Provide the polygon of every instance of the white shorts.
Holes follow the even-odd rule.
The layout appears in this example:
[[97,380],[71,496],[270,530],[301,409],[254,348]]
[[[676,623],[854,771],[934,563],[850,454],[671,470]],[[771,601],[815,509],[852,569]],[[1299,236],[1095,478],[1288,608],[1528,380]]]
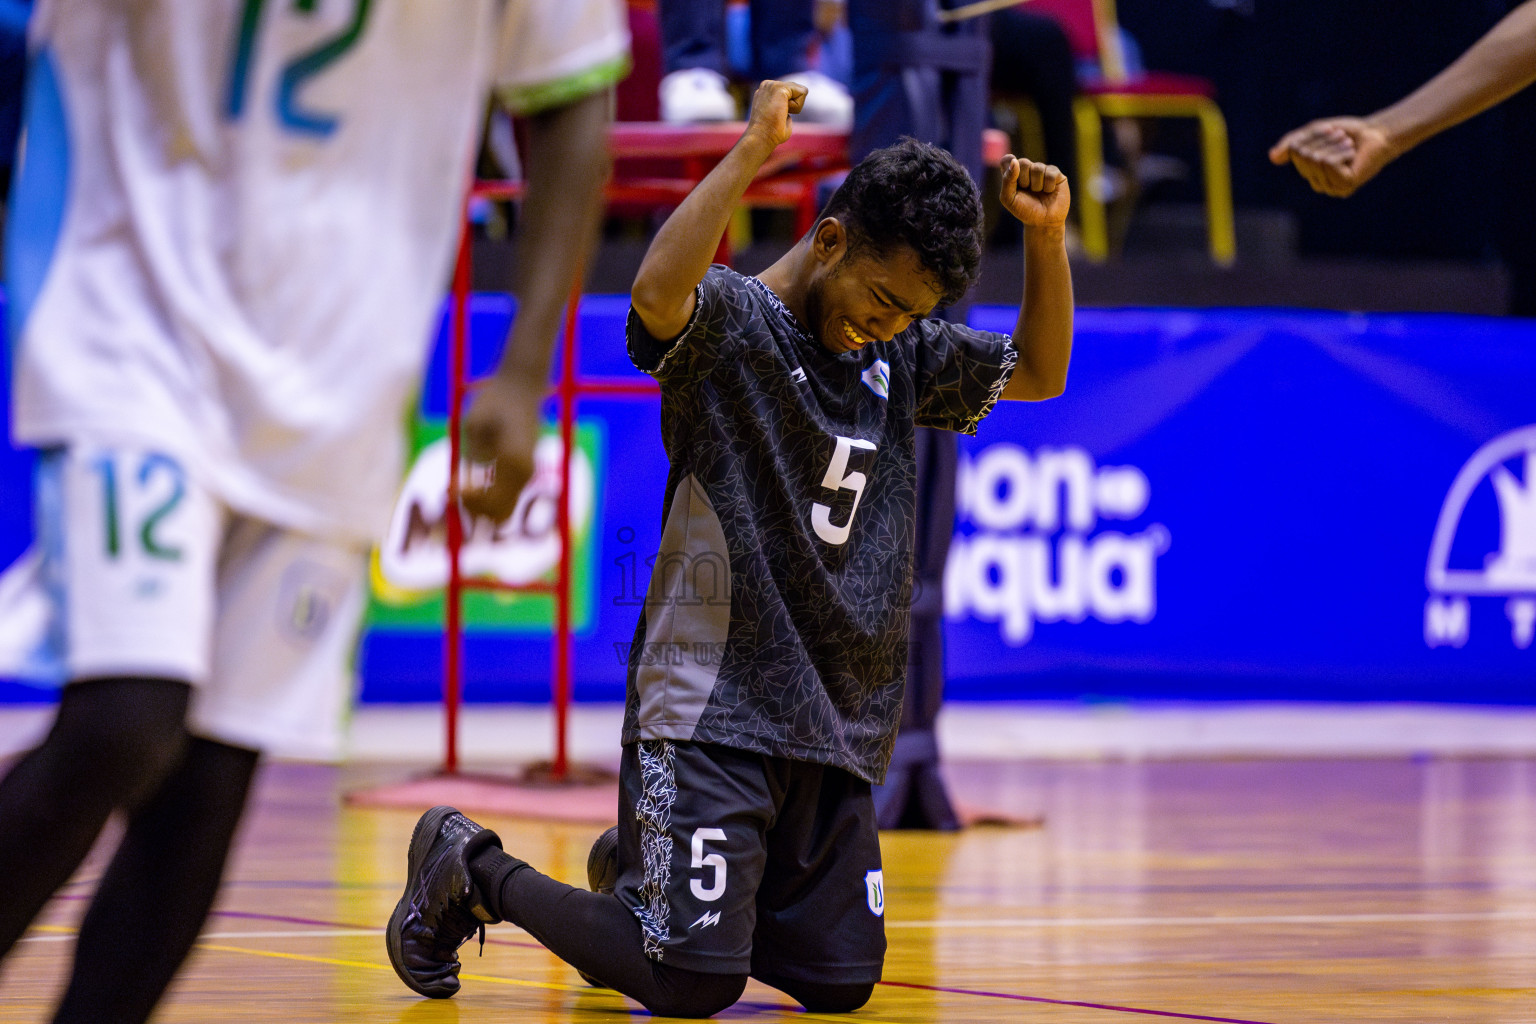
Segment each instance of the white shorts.
[[78,444],[45,452],[38,474],[38,534],[43,556],[43,578],[54,605],[50,641],[70,681],[123,675],[187,680],[194,688],[188,725],[193,733],[227,743],[299,757],[338,758],[354,692],[353,654],[365,597],[366,552],[354,546],[295,533],[231,511],[169,456],[134,447]]

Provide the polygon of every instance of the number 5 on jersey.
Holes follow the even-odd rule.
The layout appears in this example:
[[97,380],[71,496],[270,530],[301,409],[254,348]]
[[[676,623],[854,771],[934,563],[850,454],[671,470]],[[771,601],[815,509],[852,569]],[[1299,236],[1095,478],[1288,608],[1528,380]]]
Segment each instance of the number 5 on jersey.
[[853,492],[853,500],[846,522],[838,526],[831,521],[831,507],[819,502],[813,503],[811,520],[817,536],[829,544],[842,545],[848,540],[861,497],[867,483],[866,474],[859,472],[850,472],[848,467],[852,450],[875,451],[877,446],[871,441],[834,435],[835,446],[822,483],[823,488],[834,491],[848,490]]

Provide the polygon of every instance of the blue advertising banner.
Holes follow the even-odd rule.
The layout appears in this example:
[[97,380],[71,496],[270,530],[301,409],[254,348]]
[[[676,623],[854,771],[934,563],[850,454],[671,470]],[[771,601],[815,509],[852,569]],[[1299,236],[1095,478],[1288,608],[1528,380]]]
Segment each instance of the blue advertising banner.
[[[1082,311],[1067,394],[1051,403],[1001,406],[963,446],[956,535],[946,580],[951,693],[958,697],[1078,695],[1536,702],[1536,392],[1536,323],[1443,316],[1370,316],[1272,311],[1116,311]],[[1014,313],[994,308],[974,312],[977,327],[1011,330]]]
[[[1268,311],[1081,310],[1068,394],[1044,404],[1003,403],[962,446],[955,541],[945,580],[951,699],[1108,698],[1371,700],[1536,703],[1536,323],[1513,320]],[[609,700],[622,696],[625,658],[659,534],[665,469],[655,397],[581,401],[572,500],[576,535],[576,699]],[[374,561],[374,604],[360,654],[364,701],[438,700],[441,682],[441,496],[433,475],[445,472],[446,354],[438,339],[414,429],[418,458],[391,531]],[[546,596],[475,593],[466,608],[466,699],[478,701],[548,700],[550,599]],[[466,559],[472,570],[510,580],[551,578],[553,502],[548,473],[541,473],[510,527],[472,533]],[[624,296],[587,297],[579,318],[583,374],[643,380],[623,353]],[[30,459],[7,448],[0,455],[0,565],[28,543]],[[503,296],[476,297],[471,368],[478,374],[493,365],[513,307]],[[973,325],[1011,330],[1014,310],[977,307]],[[546,468],[558,460],[558,439],[551,435],[539,458]],[[0,685],[0,700],[36,691]]]

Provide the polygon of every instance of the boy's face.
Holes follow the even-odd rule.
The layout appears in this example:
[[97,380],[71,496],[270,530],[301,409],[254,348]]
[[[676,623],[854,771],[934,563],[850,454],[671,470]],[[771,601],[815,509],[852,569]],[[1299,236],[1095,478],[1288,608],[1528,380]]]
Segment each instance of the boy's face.
[[872,341],[888,341],[912,323],[932,312],[942,294],[912,249],[904,245],[881,257],[867,248],[850,255],[845,230],[831,218],[818,225],[813,244],[817,264],[807,294],[808,325],[824,347],[837,354],[857,350]]

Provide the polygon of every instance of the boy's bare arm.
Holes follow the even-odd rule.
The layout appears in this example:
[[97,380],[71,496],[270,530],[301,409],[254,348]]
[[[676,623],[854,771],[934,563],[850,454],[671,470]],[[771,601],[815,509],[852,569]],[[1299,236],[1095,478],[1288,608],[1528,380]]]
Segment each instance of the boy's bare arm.
[[1023,160],[1008,154],[1002,161],[1003,180],[1000,198],[1003,208],[1024,223],[1024,295],[1013,337],[1019,353],[1018,365],[1000,397],[1009,400],[1036,401],[1056,397],[1064,391],[1072,345],[1074,309],[1073,287],[1065,244],[1065,220],[1070,204],[1070,191],[1066,178],[1055,166]]
[[800,110],[807,92],[803,85],[764,80],[755,94],[747,128],[726,157],[697,185],[660,228],[647,251],[632,287],[632,304],[646,332],[658,339],[675,338],[686,326],[694,308],[695,289],[709,267],[731,215],[748,186],[777,146],[789,138],[791,130],[790,116]]

